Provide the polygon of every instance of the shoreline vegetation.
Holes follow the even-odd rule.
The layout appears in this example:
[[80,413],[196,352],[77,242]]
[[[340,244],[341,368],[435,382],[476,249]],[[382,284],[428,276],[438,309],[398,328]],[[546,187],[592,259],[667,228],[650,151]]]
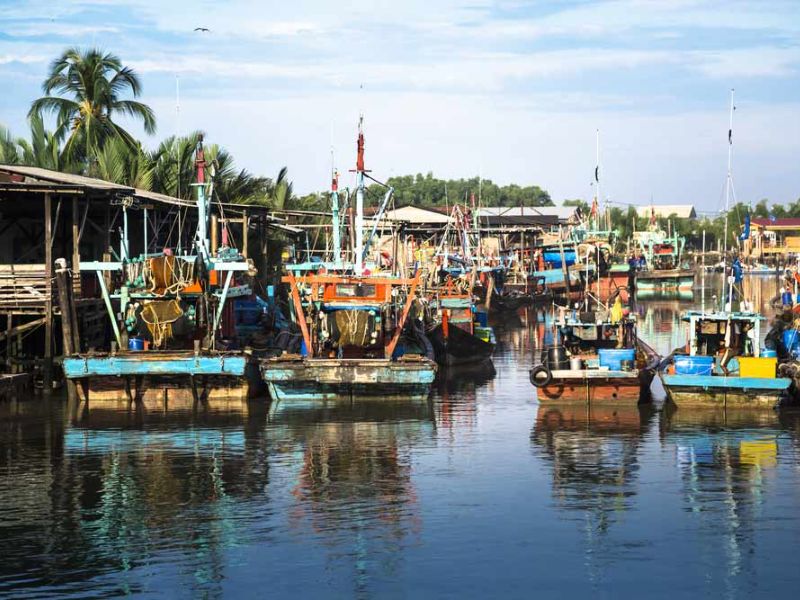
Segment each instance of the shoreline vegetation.
[[[119,116],[139,122],[149,136],[157,133],[156,116],[150,107],[138,100],[142,93],[142,83],[135,71],[123,65],[119,57],[98,49],[69,48],[52,62],[42,87],[43,97],[33,100],[28,115],[29,137],[16,137],[0,123],[0,164],[24,165],[83,175],[186,199],[191,197],[190,183],[193,179],[193,151],[203,132],[196,131],[184,136],[169,136],[149,151],[116,121]],[[394,206],[442,207],[470,203],[473,194],[482,207],[546,207],[555,205],[548,192],[538,186],[501,185],[478,177],[444,180],[429,173],[390,177],[385,183],[394,188]],[[215,167],[215,193],[222,202],[263,205],[275,211],[328,211],[330,192],[324,191],[303,195],[295,195],[286,166],[280,169],[275,177],[260,176],[236,167],[233,156],[222,146],[207,143],[206,154]],[[661,218],[659,224],[685,237],[689,248],[699,248],[705,230],[707,248],[715,248],[721,240],[727,219],[729,236],[737,236],[746,215],[765,218],[800,217],[800,199],[791,204],[770,206],[765,198],[751,206],[739,201],[726,214],[706,215],[699,219]],[[619,241],[624,244],[633,231],[647,228],[650,218],[637,216],[635,205],[617,205],[609,206],[610,221]],[[367,187],[367,201],[375,204],[383,195],[386,188],[376,183]],[[565,200],[562,205],[580,207],[588,215],[589,206],[585,201]],[[54,123],[54,129],[47,129],[50,121]]]

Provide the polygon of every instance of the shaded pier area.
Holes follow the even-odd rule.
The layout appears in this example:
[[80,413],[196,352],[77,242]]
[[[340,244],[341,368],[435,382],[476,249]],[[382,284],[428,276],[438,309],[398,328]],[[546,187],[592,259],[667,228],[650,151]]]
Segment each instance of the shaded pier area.
[[[92,178],[27,166],[0,165],[0,355],[3,361],[0,375],[25,375],[29,384],[50,394],[62,379],[59,359],[66,354],[108,350],[112,339],[108,310],[102,299],[101,287],[111,287],[113,274],[106,272],[101,279],[93,272],[80,271],[81,261],[124,262],[129,257],[172,249],[191,248],[196,227],[195,202]],[[241,252],[246,257],[251,256],[255,267],[262,272],[267,272],[267,226],[276,227],[276,221],[263,206],[226,205],[211,213],[213,251],[224,228],[234,233],[242,240]],[[69,289],[67,304],[59,294],[57,281]],[[57,271],[56,259],[63,259],[62,270]]]

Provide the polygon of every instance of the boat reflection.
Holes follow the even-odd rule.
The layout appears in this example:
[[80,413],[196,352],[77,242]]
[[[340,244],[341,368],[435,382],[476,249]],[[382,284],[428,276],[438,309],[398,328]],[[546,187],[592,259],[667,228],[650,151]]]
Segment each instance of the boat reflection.
[[663,449],[674,456],[681,488],[680,507],[691,514],[703,547],[699,551],[700,555],[720,555],[724,568],[718,575],[725,587],[725,596],[737,593],[740,580],[752,581],[758,570],[756,559],[767,499],[779,486],[783,470],[796,468],[795,461],[780,460],[781,456],[796,456],[798,451],[797,435],[800,430],[800,413],[753,410],[731,410],[717,409],[682,411],[678,409],[666,409],[660,428]]
[[421,522],[419,501],[412,477],[412,451],[431,444],[435,436],[435,423],[431,403],[357,399],[322,403],[279,402],[269,410],[270,435],[277,446],[301,453],[301,458],[295,463],[296,482],[292,490],[293,502],[289,510],[289,525],[299,534],[312,534],[322,539],[324,544],[336,548],[332,560],[341,561],[353,576],[353,585],[357,596],[369,596],[369,584],[373,579],[387,577],[396,569],[408,536],[421,531]]
[[614,515],[627,510],[636,491],[636,478],[638,470],[637,452],[646,433],[650,428],[655,412],[651,406],[617,407],[548,404],[539,406],[531,437],[532,446],[552,465],[552,492],[557,503],[564,508],[589,511],[600,530],[605,530],[614,519]]
[[208,582],[220,580],[226,550],[248,541],[269,508],[242,515],[239,508],[244,501],[258,500],[269,487],[268,448],[263,426],[264,415],[208,411],[172,411],[164,413],[94,407],[75,422],[66,408],[59,412],[49,408],[52,419],[3,419],[3,433],[0,437],[0,466],[12,481],[25,481],[25,486],[0,486],[0,505],[16,509],[0,516],[4,539],[14,541],[4,547],[4,560],[0,565],[0,596],[6,585],[45,585],[52,582],[51,572],[58,570],[61,594],[92,595],[119,595],[123,590],[104,581],[103,574],[122,574],[127,594],[146,592],[146,581],[126,574],[168,548],[174,561],[193,565],[186,574],[189,596],[202,588],[208,592]]

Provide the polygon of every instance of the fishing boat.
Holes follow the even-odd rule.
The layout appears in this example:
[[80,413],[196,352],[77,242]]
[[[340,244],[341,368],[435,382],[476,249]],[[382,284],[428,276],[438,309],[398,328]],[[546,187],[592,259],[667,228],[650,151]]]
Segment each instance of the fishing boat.
[[[261,373],[273,400],[326,401],[349,397],[394,399],[427,397],[436,374],[436,363],[426,356],[405,351],[401,338],[410,320],[409,315],[422,279],[421,270],[412,277],[371,272],[377,265],[367,265],[367,257],[380,219],[394,191],[390,186],[375,217],[375,222],[368,237],[364,240],[364,212],[365,182],[363,118],[359,122],[356,169],[357,184],[353,239],[352,262],[342,261],[341,247],[334,247],[334,269],[330,273],[324,264],[318,264],[317,271],[289,269],[281,281],[288,286],[292,320],[301,331],[303,341],[299,355],[286,353],[260,361]],[[338,181],[334,171],[333,186],[338,189]],[[334,231],[338,231],[339,223],[334,222]]]
[[633,239],[637,244],[644,260],[644,265],[637,271],[635,279],[636,290],[645,292],[683,290],[691,292],[693,287],[695,274],[693,270],[680,267],[686,239],[676,233],[670,234],[657,227],[654,211],[651,216],[651,224],[647,230],[634,232]]
[[682,317],[687,326],[687,347],[673,353],[660,367],[659,375],[670,400],[679,406],[754,407],[774,407],[787,393],[792,379],[777,376],[777,357],[764,354],[760,347],[762,315],[750,312],[716,311],[712,312],[689,311]]
[[488,324],[487,313],[477,309],[472,294],[459,291],[452,278],[448,277],[446,286],[434,296],[431,303],[435,316],[434,325],[426,330],[426,334],[434,349],[436,360],[439,364],[452,365],[481,362],[491,357],[496,345],[496,341],[493,329]]
[[614,403],[634,404],[649,400],[649,390],[659,358],[655,351],[637,337],[635,314],[626,314],[618,297],[611,308],[580,312],[563,310],[554,324],[557,329],[556,344],[543,351],[540,363],[530,371],[530,381],[537,389],[537,396],[541,403],[557,402]]
[[[83,400],[115,400],[142,401],[154,398],[161,400],[190,393],[194,402],[215,398],[247,398],[251,386],[245,372],[250,359],[244,350],[228,350],[222,340],[234,336],[230,324],[230,302],[253,295],[248,280],[256,271],[231,243],[225,230],[221,248],[212,248],[209,239],[209,218],[213,192],[213,174],[208,180],[202,137],[195,150],[196,180],[194,184],[197,225],[192,252],[168,249],[158,254],[148,254],[148,229],[147,208],[135,206],[123,200],[121,206],[122,220],[118,261],[80,263],[81,272],[95,272],[114,337],[109,351],[66,354],[63,363],[65,377],[76,383]],[[144,254],[131,257],[127,212],[134,209],[144,210]]]

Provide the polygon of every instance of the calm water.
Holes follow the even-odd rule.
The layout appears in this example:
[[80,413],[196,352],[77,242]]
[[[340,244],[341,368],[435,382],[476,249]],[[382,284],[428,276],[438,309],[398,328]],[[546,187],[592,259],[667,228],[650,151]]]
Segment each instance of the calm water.
[[[528,379],[536,330],[530,316],[503,324],[495,364],[453,373],[439,384],[429,404],[346,405],[319,410],[301,406],[137,414],[111,410],[74,414],[62,402],[3,403],[0,415],[0,596],[40,597],[142,595],[168,597],[532,597],[623,597],[797,597],[796,551],[800,538],[800,415],[769,412],[733,413],[643,409],[600,410],[538,405]],[[642,331],[663,352],[682,342],[675,316],[692,303],[659,300],[641,304]]]

